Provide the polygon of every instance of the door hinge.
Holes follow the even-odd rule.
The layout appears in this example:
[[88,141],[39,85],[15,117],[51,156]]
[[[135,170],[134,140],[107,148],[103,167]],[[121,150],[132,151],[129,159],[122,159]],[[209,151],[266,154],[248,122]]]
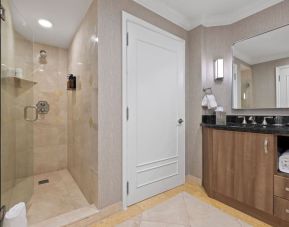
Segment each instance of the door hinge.
[[126,118],[128,122],[129,119],[129,108],[127,106],[126,111]]
[[5,9],[2,5],[2,3],[0,7],[0,12],[1,20],[5,21],[6,20]]
[[127,180],[127,195],[129,195],[129,182]]
[[126,45],[129,46],[129,33],[127,31],[126,36]]

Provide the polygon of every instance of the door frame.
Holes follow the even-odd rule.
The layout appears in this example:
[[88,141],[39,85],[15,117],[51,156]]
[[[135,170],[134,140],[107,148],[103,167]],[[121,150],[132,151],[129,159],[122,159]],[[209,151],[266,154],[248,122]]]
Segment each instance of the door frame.
[[284,68],[289,68],[289,65],[280,65],[282,66],[277,66],[276,69],[276,106],[277,108],[281,108],[280,105],[280,83],[279,78],[280,74],[280,70]]
[[[161,29],[158,27],[149,23],[126,12],[122,10],[122,197],[123,209],[127,209],[127,182],[128,178],[127,171],[126,166],[127,168],[127,157],[128,153],[127,148],[127,121],[126,117],[127,113],[127,33],[128,29],[127,25],[129,21],[149,29],[152,31],[157,32],[168,37],[176,40],[182,43],[183,47],[183,57],[182,61],[183,61],[182,73],[184,84],[184,102],[185,100],[185,52],[186,42],[185,40],[166,31]],[[185,130],[185,123],[184,125],[184,132]],[[185,122],[185,116],[184,119]],[[185,141],[185,135],[184,138]]]

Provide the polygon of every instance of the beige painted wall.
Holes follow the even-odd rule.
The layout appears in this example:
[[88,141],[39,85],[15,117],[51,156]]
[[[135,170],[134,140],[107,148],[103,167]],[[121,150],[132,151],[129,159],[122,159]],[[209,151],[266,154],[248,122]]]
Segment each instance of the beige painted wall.
[[68,168],[70,172],[85,196],[89,203],[97,203],[98,167],[98,141],[98,133],[97,129],[98,115],[98,81],[97,74],[98,70],[97,43],[91,38],[97,36],[97,0],[94,0],[80,26],[73,40],[69,49],[69,72],[77,76],[77,87],[76,91],[68,91]]
[[[202,58],[202,64],[206,66],[202,68],[203,84],[195,83],[191,89],[199,96],[203,96],[202,87],[212,87],[217,99],[218,103],[224,107],[227,114],[251,114],[268,115],[277,114],[288,115],[288,110],[274,110],[270,109],[252,110],[234,110],[231,108],[232,72],[232,56],[231,47],[233,43],[239,40],[251,37],[256,35],[273,29],[282,26],[289,24],[289,1],[285,0],[285,1],[256,14],[231,25],[206,28],[202,31],[198,28],[190,33],[190,39],[192,39],[192,34],[196,35],[197,30],[203,33],[204,50],[202,52],[200,56],[199,52],[200,46],[191,46],[190,53],[190,58]],[[194,176],[201,177],[202,175],[202,161],[201,157],[202,151],[198,144],[201,143],[201,136],[195,144],[190,146],[186,153],[190,154],[191,160],[187,160],[188,165],[188,173]],[[223,57],[225,66],[224,71],[225,77],[222,82],[215,82],[213,74],[213,60],[218,57]],[[194,69],[190,71],[190,77],[194,77],[199,75],[198,69]],[[201,104],[201,100],[195,100],[197,101],[191,105],[198,106]],[[192,129],[195,134],[200,131],[199,127]],[[200,118],[200,113],[196,112],[193,118]],[[193,161],[196,166],[189,166]],[[199,54],[198,57],[194,55]]]
[[258,64],[252,65],[253,75],[254,102],[257,108],[261,108],[265,106],[269,108],[276,107],[276,67],[285,65],[289,65],[289,58],[284,58],[286,59],[281,59],[273,61]]
[[[232,25],[212,28],[207,28],[207,40],[208,46],[206,56],[208,64],[207,65],[207,83],[212,85],[220,104],[226,107],[227,113],[240,114],[287,114],[289,110],[231,110],[231,94],[231,83],[232,65],[231,46],[236,41],[254,36],[261,33],[289,24],[289,1],[285,0],[285,1],[254,15],[244,19]],[[214,83],[212,74],[213,70],[213,58],[219,55],[225,57],[225,79],[223,83]]]
[[98,27],[99,35],[99,99],[99,142],[98,146],[99,154],[99,207],[104,207],[117,202],[121,201],[122,197],[122,109],[122,24],[122,10],[123,10],[180,37],[187,40],[187,32],[179,27],[139,5],[131,0],[99,0],[99,5],[98,9],[99,19]]
[[202,131],[200,124],[202,120],[202,108],[200,104],[200,100],[202,100],[203,95],[200,91],[202,90],[201,87],[205,73],[205,67],[204,48],[204,27],[200,26],[189,33],[189,39],[188,43],[189,47],[188,53],[189,51],[189,75],[186,82],[186,96],[187,94],[186,101],[186,170],[187,174],[197,173],[193,176],[200,177],[198,174],[201,167],[202,154],[201,149],[202,151],[202,145],[201,141]]

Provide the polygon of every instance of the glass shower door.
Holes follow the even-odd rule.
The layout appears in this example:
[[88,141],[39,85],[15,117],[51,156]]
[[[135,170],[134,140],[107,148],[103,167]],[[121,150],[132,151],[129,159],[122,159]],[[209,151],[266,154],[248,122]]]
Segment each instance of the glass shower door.
[[[1,207],[5,206],[7,210],[19,202],[23,202],[28,203],[33,193],[33,121],[36,116],[35,109],[26,106],[33,106],[33,88],[34,84],[33,77],[33,35],[32,30],[27,27],[24,19],[13,5],[13,1],[9,0],[2,0],[1,5],[5,10],[5,18],[1,19]],[[25,31],[26,36],[20,35],[21,31]]]

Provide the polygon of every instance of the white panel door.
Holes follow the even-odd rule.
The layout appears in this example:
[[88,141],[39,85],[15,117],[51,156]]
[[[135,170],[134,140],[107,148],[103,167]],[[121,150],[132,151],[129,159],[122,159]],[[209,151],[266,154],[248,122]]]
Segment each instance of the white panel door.
[[175,39],[170,36],[128,21],[127,28],[129,36],[129,43],[127,49],[127,99],[128,109],[127,134],[127,169],[128,187],[127,204],[131,205],[152,196],[175,187],[184,183],[185,179],[185,140],[184,127],[185,113],[184,55],[185,45],[184,41]]
[[279,78],[277,82],[277,92],[279,93],[277,96],[277,107],[280,108],[288,108],[289,106],[289,66],[285,66],[283,67],[279,67]]

